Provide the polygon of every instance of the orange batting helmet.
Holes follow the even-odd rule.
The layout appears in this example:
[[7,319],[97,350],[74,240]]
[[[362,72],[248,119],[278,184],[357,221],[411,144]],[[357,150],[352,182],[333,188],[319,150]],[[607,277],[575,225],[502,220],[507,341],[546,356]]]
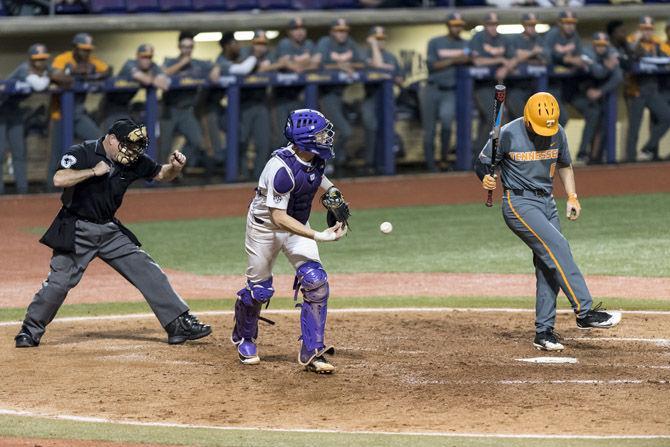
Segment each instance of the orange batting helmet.
[[545,92],[538,92],[531,96],[526,103],[524,110],[524,121],[526,125],[531,128],[534,133],[543,136],[554,136],[558,131],[560,111],[558,103],[552,94]]

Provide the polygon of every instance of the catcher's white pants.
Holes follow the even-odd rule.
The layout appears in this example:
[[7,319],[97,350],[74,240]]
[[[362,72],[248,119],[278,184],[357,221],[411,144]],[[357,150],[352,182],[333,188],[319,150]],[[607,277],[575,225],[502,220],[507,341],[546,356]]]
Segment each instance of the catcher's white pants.
[[289,261],[295,269],[309,260],[320,262],[320,258],[316,241],[278,229],[270,222],[258,223],[250,211],[247,217],[245,244],[246,252],[248,256],[248,264],[246,276],[249,281],[254,283],[268,279],[272,276],[272,268],[280,250],[283,251]]

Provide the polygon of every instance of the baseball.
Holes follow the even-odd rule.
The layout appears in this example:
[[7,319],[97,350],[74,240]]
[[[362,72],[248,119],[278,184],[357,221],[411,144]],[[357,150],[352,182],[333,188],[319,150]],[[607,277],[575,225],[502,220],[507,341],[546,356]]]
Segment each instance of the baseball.
[[385,234],[388,234],[392,232],[393,228],[392,224],[389,222],[384,222],[380,224],[380,231]]

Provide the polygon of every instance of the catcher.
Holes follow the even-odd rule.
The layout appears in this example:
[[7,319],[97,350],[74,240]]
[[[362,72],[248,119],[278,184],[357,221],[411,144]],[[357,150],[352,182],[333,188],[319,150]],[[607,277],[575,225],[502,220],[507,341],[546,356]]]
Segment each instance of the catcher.
[[25,348],[38,346],[48,324],[52,321],[70,290],[78,284],[88,265],[95,257],[99,257],[118,272],[141,292],[167,333],[169,344],[178,344],[204,337],[211,333],[211,327],[200,323],[197,318],[189,313],[189,307],[172,288],[165,274],[150,256],[142,250],[136,237],[114,217],[129,185],[139,179],[162,181],[170,181],[180,173],[187,159],[181,152],[173,152],[168,163],[160,165],[144,154],[149,142],[145,127],[127,119],[120,119],[113,124],[105,136],[73,146],[61,159],[53,179],[55,186],[64,188],[61,198],[62,208],[40,241],[53,249],[49,275],[29,306],[21,330],[15,338],[16,348]]
[[[340,192],[324,175],[326,161],[334,158],[333,141],[334,133],[332,123],[319,111],[308,109],[301,109],[290,112],[284,131],[289,144],[275,151],[263,170],[248,212],[245,243],[248,261],[246,286],[238,292],[235,307],[235,323],[231,339],[236,346],[241,363],[248,365],[258,364],[260,360],[256,344],[261,307],[268,304],[274,293],[272,268],[280,249],[296,270],[294,288],[296,298],[299,290],[304,294],[301,306],[301,344],[298,362],[308,370],[318,373],[331,373],[336,369],[323,355],[335,351],[325,345],[324,338],[329,292],[328,276],[320,261],[317,242],[337,241],[346,234],[349,209]],[[328,228],[323,231],[314,231],[308,223],[313,199],[320,187],[326,190],[320,199],[328,211]]]
[[[532,250],[537,282],[536,289],[536,334],[533,344],[539,350],[560,351],[565,348],[558,340],[554,331],[556,312],[556,300],[559,289],[565,293],[575,312],[577,327],[581,329],[598,328],[610,328],[618,324],[621,319],[621,312],[606,312],[599,306],[592,307],[592,299],[584,278],[574,260],[567,239],[560,233],[560,224],[553,194],[553,180],[556,170],[568,195],[567,216],[572,222],[579,217],[581,209],[577,196],[574,176],[565,133],[559,122],[560,109],[557,101],[550,93],[540,92],[529,97],[524,109],[524,116],[509,123],[501,129],[494,165],[500,167],[503,186],[503,217],[509,228]],[[475,170],[482,181],[483,189],[492,190],[496,188],[496,177],[490,175],[492,148],[490,140],[479,155]]]

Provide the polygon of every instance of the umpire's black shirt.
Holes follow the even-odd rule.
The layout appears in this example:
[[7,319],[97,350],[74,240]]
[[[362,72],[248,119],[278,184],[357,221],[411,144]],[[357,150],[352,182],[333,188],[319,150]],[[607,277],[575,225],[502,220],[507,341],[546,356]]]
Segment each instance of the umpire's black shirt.
[[129,185],[136,180],[141,179],[152,180],[159,172],[162,167],[146,155],[141,155],[136,162],[129,165],[124,165],[109,159],[106,154],[103,145],[103,138],[96,140],[90,140],[71,147],[67,153],[61,158],[58,169],[71,169],[78,170],[93,169],[101,160],[111,166],[110,172],[102,176],[92,177],[65,189],[61,197],[62,204],[70,213],[82,219],[97,223],[104,223],[112,221],[117,210],[121,206],[124,195]]

